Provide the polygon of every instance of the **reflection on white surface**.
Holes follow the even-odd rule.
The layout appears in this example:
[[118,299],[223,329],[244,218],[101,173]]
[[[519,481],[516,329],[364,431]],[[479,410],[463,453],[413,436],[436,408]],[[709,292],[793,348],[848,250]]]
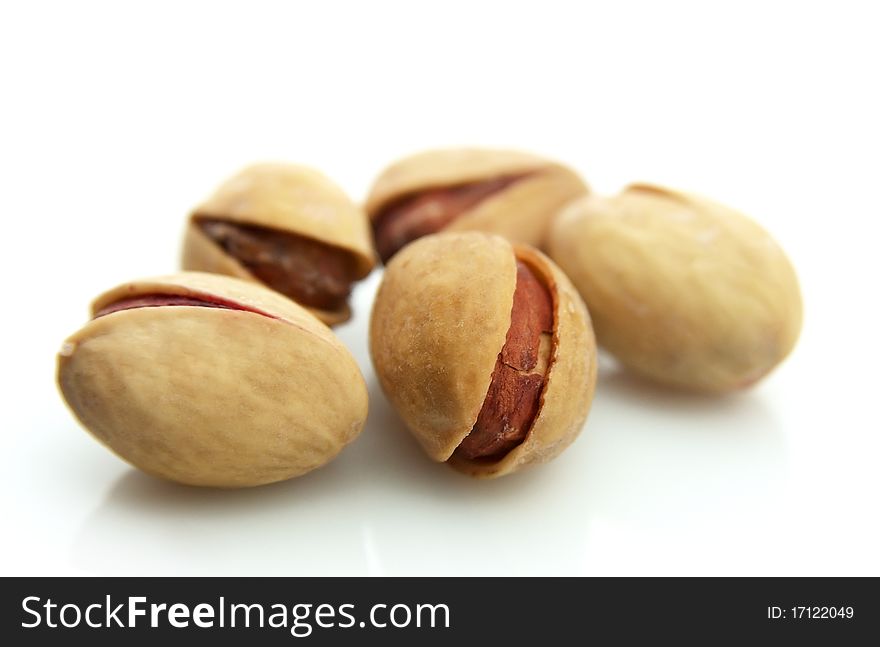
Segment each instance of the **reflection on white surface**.
[[363,573],[365,561],[360,542],[356,501],[330,501],[328,497],[338,493],[321,485],[322,478],[333,478],[333,466],[324,472],[300,479],[294,492],[290,483],[232,492],[200,490],[163,483],[133,470],[129,471],[113,485],[106,498],[94,513],[88,516],[73,544],[72,563],[85,571],[103,574],[130,572],[149,574],[312,575],[331,571]]

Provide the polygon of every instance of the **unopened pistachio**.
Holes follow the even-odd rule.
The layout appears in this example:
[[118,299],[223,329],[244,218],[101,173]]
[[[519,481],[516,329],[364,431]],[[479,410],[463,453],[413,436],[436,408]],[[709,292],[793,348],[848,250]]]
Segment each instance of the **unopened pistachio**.
[[402,247],[419,237],[443,230],[454,231],[475,230],[499,234],[512,241],[541,246],[551,217],[563,204],[587,191],[587,187],[577,174],[561,164],[520,152],[484,149],[441,149],[424,152],[398,161],[385,170],[376,181],[366,203],[366,209],[372,222],[376,246],[381,259],[386,262]]
[[373,309],[370,327],[370,350],[375,370],[386,396],[430,457],[476,477],[502,476],[530,464],[548,461],[564,450],[580,432],[592,401],[596,372],[595,344],[590,319],[580,297],[563,273],[545,256],[529,246],[513,244],[498,236],[474,232],[431,234],[404,248],[387,266]]
[[576,285],[590,309],[599,343],[613,353],[624,365],[649,378],[673,386],[705,392],[725,392],[749,386],[767,374],[789,354],[798,338],[802,317],[801,295],[795,271],[781,248],[764,229],[740,213],[696,195],[645,184],[635,184],[611,199],[594,196],[576,200],[561,211],[549,235],[549,253]]
[[184,269],[220,273],[259,282],[296,301],[328,324],[341,323],[350,317],[348,299],[353,283],[367,275],[375,263],[367,218],[336,185],[314,169],[288,164],[258,164],[245,169],[218,188],[214,195],[194,210],[188,221],[182,259]]
[[82,425],[109,449],[144,472],[186,484],[222,487],[254,486],[298,476],[327,463],[361,432],[367,413],[367,389],[354,358],[323,323],[289,299],[256,284],[218,275],[192,272],[126,283],[99,296],[92,305],[93,319],[64,343],[59,355],[57,378],[63,396]]

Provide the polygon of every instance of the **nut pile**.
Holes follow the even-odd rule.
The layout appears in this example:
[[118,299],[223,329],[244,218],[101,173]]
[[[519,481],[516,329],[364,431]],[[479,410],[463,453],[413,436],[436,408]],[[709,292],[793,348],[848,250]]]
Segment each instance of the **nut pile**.
[[387,399],[430,458],[474,477],[495,477],[553,459],[572,443],[584,426],[597,382],[596,341],[633,372],[672,387],[716,394],[740,389],[759,381],[790,353],[800,332],[802,308],[797,276],[782,250],[764,230],[740,213],[699,196],[647,184],[633,184],[614,197],[594,196],[576,172],[558,163],[518,152],[472,149],[428,151],[394,163],[378,177],[362,209],[319,171],[290,164],[258,164],[223,183],[187,220],[180,274],[125,283],[99,296],[92,304],[92,319],[62,344],[56,377],[64,398],[85,429],[117,455],[147,473],[185,484],[220,487],[255,486],[299,476],[330,461],[363,430],[368,410],[367,386],[353,356],[328,328],[352,317],[348,299],[353,285],[370,273],[379,259],[386,266],[370,317],[369,347],[375,374]]

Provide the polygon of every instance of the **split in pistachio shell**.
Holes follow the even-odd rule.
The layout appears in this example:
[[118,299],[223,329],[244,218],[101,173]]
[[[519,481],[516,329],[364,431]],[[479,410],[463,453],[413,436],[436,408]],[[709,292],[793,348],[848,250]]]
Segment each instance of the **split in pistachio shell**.
[[194,210],[189,219],[183,249],[183,269],[213,272],[259,282],[289,297],[329,324],[341,323],[350,317],[348,299],[353,283],[367,275],[376,264],[366,215],[334,184],[319,172],[302,166],[265,163],[249,167],[220,186],[211,198]]
[[84,427],[114,453],[147,473],[186,484],[221,487],[255,486],[298,476],[327,463],[361,432],[367,416],[367,393],[364,380],[352,355],[323,323],[297,304],[257,284],[217,275],[192,272],[123,284],[97,298],[92,307],[93,319],[64,343],[58,359],[58,382],[65,400]]
[[499,477],[531,464],[546,462],[561,453],[581,431],[592,399],[596,375],[595,343],[588,313],[572,284],[548,258],[529,246],[512,244],[499,236],[470,232],[428,235],[406,247],[388,264],[373,307],[370,329],[370,351],[376,373],[386,396],[430,457],[476,477]]
[[385,170],[376,181],[366,203],[366,209],[372,222],[375,242],[380,257],[386,262],[400,249],[416,238],[443,230],[454,231],[477,230],[501,235],[512,241],[525,243],[538,247],[543,243],[550,219],[562,205],[588,190],[582,179],[566,166],[532,155],[513,151],[481,149],[442,149],[424,152],[398,161]]
[[593,196],[576,200],[561,211],[548,238],[549,253],[571,279],[588,305],[599,342],[628,367],[649,378],[676,387],[705,392],[725,392],[749,386],[767,374],[789,354],[798,338],[802,317],[801,296],[795,271],[781,248],[759,225],[736,211],[694,195],[650,185],[636,183],[611,199]]

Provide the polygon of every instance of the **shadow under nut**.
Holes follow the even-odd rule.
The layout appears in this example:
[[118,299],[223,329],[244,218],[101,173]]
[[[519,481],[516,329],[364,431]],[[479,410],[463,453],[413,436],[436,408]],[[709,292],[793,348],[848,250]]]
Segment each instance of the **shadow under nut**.
[[455,451],[457,455],[469,459],[498,460],[526,438],[539,411],[549,361],[552,356],[553,304],[551,296],[547,288],[523,261],[517,259],[517,278],[513,301],[510,327],[503,347],[497,358],[488,392],[472,430]]
[[356,259],[349,251],[303,236],[259,226],[247,225],[218,218],[198,217],[195,222],[204,234],[264,284],[307,307],[333,311],[344,307],[358,274]]
[[398,251],[413,240],[440,231],[480,203],[532,174],[518,173],[475,182],[424,190],[403,196],[384,208],[374,220],[373,225],[376,248],[383,262],[387,262]]

